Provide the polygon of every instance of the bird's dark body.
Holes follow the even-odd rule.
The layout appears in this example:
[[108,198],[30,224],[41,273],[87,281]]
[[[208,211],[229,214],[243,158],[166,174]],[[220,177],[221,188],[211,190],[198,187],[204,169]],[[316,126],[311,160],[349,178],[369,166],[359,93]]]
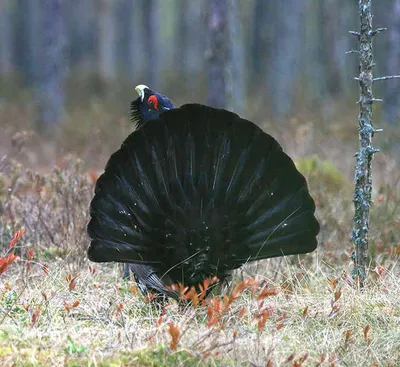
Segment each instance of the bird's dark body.
[[130,263],[138,281],[143,289],[174,296],[165,286],[177,283],[195,286],[207,277],[216,276],[222,280],[234,269],[249,261],[279,256],[312,252],[317,246],[316,235],[320,228],[314,216],[315,204],[309,194],[305,179],[297,170],[293,162],[283,151],[278,142],[254,124],[230,112],[195,104],[190,104],[163,113],[157,118],[148,122],[125,140],[120,149],[111,156],[104,173],[98,180],[90,209],[91,219],[88,228],[91,244],[88,251],[89,260],[100,262],[112,261]]

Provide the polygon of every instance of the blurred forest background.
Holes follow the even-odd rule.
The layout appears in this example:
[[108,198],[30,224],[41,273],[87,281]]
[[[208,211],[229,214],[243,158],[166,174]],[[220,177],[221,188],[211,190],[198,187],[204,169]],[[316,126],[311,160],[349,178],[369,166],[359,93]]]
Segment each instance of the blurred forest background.
[[[0,365],[133,365],[122,361],[122,353],[150,349],[144,354],[143,365],[187,365],[187,351],[195,356],[215,355],[245,365],[304,365],[333,365],[398,366],[400,347],[399,329],[400,183],[400,79],[374,82],[374,97],[385,101],[373,104],[373,126],[384,130],[373,138],[373,147],[381,149],[372,162],[372,201],[369,230],[369,284],[367,292],[359,292],[351,281],[353,247],[350,238],[353,221],[354,166],[358,144],[359,84],[354,78],[359,75],[359,59],[357,53],[359,41],[348,32],[360,30],[357,0],[0,0],[0,255],[11,256],[10,244],[16,230],[27,229],[15,254],[21,257],[0,278]],[[318,236],[319,250],[308,256],[272,259],[245,266],[239,277],[261,275],[263,288],[268,299],[246,291],[232,309],[224,305],[229,294],[212,306],[224,311],[213,312],[211,320],[203,305],[194,313],[171,307],[159,317],[136,295],[137,289],[122,281],[116,265],[90,264],[87,259],[89,207],[97,180],[110,156],[134,129],[129,117],[130,102],[138,97],[133,88],[140,83],[168,96],[176,106],[192,102],[227,108],[256,123],[276,139],[306,177],[322,231]],[[373,0],[373,28],[388,27],[374,38],[374,77],[400,74],[400,0]],[[179,351],[159,353],[155,346],[170,344],[172,334],[169,320],[179,325],[183,358],[160,363],[158,355],[179,356]],[[116,360],[110,364],[102,363],[110,354]]]
[[[38,133],[42,136],[57,127],[58,137],[49,139],[57,142],[58,153],[75,152],[92,164],[115,149],[132,128],[128,123],[129,102],[135,98],[134,85],[144,84],[167,95],[178,105],[188,102],[198,102],[228,108],[262,125],[271,125],[269,132],[289,141],[290,125],[306,124],[306,130],[319,125],[323,135],[339,137],[335,144],[340,145],[342,140],[352,140],[350,151],[356,149],[358,83],[353,79],[358,73],[358,58],[356,54],[345,55],[346,51],[358,48],[357,39],[347,32],[359,29],[357,1],[341,0],[195,0],[0,0],[0,122],[5,139],[0,139],[0,153],[9,148],[18,148],[30,141],[31,148],[45,148],[35,137]],[[400,73],[400,0],[374,1],[374,27],[388,27],[389,31],[375,40],[376,76]],[[385,122],[396,129],[399,123],[400,83],[399,79],[375,83],[375,98],[384,98],[385,103],[375,108],[375,122],[380,128]],[[308,144],[293,153],[329,155],[325,149],[319,152],[316,144]],[[383,149],[393,147],[391,140],[398,140],[398,135],[388,133],[381,143]],[[43,156],[33,156],[32,149],[27,163],[43,162]],[[54,157],[53,151],[46,150],[44,155]],[[101,144],[95,146],[88,144],[94,140]]]

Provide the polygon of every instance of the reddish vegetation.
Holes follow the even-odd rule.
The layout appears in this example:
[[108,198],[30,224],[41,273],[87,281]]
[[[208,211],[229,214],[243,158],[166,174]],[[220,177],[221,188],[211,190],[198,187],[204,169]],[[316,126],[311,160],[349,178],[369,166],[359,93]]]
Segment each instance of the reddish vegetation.
[[[14,233],[14,234],[10,242],[8,254],[5,256],[0,258],[0,275],[2,274],[7,270],[8,266],[12,264],[15,260],[19,259],[19,257],[14,254],[14,247],[23,235],[25,233],[25,229],[21,229]],[[28,260],[30,260],[32,256],[31,254],[29,257],[28,255]]]

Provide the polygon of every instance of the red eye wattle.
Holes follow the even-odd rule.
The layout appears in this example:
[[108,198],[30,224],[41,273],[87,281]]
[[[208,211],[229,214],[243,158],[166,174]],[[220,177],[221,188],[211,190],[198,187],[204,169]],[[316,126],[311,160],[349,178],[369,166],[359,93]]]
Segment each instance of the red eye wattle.
[[156,110],[158,110],[158,101],[156,96],[155,95],[151,95],[148,99],[148,104],[154,108]]

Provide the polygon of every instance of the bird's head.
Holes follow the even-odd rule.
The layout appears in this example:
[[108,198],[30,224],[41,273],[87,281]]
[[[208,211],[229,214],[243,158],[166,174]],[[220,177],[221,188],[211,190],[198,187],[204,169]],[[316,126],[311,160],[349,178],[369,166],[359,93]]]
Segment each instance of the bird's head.
[[173,105],[171,101],[165,96],[157,92],[150,89],[144,85],[138,85],[135,89],[139,96],[136,100],[132,101],[131,106],[131,120],[135,123],[137,128],[139,128],[149,121],[156,118],[163,112],[172,109]]

